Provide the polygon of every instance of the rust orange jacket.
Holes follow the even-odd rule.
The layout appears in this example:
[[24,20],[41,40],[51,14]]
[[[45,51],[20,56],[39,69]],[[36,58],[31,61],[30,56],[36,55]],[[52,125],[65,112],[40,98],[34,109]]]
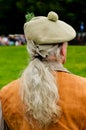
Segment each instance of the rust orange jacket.
[[20,85],[20,79],[14,81],[4,87],[0,90],[0,99],[2,104],[2,108],[3,116],[10,130],[86,130],[86,78],[80,77],[69,73],[63,72],[55,72],[54,75],[56,79],[58,82],[60,99],[59,102],[60,107],[61,105],[62,111],[62,115],[58,122],[54,124],[55,123],[51,123],[48,127],[41,129],[36,125],[34,121],[32,121],[34,125],[33,124],[33,129],[30,125],[30,124],[25,115],[24,107],[25,107],[21,100],[19,93]]

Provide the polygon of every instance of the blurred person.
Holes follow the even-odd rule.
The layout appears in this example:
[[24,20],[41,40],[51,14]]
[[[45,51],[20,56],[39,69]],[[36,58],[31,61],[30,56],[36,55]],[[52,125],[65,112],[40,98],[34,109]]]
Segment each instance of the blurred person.
[[15,40],[16,42],[15,37],[15,35],[11,34],[8,35],[9,43],[10,47],[11,46],[15,45]]
[[8,37],[7,37],[3,35],[1,39],[2,46],[3,44],[4,46],[9,44],[9,42]]
[[25,45],[26,40],[25,42],[25,36],[22,34],[15,34],[15,41],[16,39],[15,44],[16,46]]
[[75,38],[76,37],[76,33],[73,27],[66,23],[60,20],[59,20],[58,16],[55,12],[51,11],[50,10],[47,17],[41,16],[35,17],[30,20],[30,21],[25,23],[24,26],[24,31],[27,43],[27,49],[31,57],[31,60],[29,64],[24,71],[21,77],[10,83],[2,88],[0,92],[1,107],[0,116],[0,130],[3,130],[4,126],[6,129],[13,130],[85,130],[86,128],[86,78],[81,77],[73,74],[66,69],[63,65],[66,61],[66,57],[68,42]]
[[0,46],[2,46],[2,36],[0,36]]
[[24,35],[22,34],[21,36],[20,34],[21,44],[24,45],[26,44],[26,40]]

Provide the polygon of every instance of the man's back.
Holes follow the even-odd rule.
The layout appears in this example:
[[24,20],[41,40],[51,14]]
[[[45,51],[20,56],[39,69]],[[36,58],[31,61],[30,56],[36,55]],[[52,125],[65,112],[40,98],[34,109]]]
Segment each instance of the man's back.
[[[54,74],[56,79],[58,83],[60,99],[59,101],[59,105],[60,105],[62,109],[62,113],[61,117],[58,121],[57,123],[52,123],[47,127],[43,128],[43,130],[81,130],[85,130],[86,128],[86,107],[86,88],[85,83],[86,85],[86,79],[69,73],[63,72],[55,72]],[[0,94],[1,102],[2,100],[2,105],[3,115],[7,124],[10,129],[11,130],[23,130],[21,129],[28,130],[39,130],[41,129],[34,119],[31,118],[27,119],[27,117],[25,113],[25,107],[21,100],[20,95],[20,91],[19,93],[20,87],[20,81],[21,81],[20,79],[11,83],[7,86],[1,90]]]
[[86,78],[83,78],[72,74],[61,72],[59,72],[55,75],[57,75],[57,80],[58,82],[60,99],[59,103],[62,108],[62,116],[59,122],[58,123],[58,124],[63,126],[62,127],[61,129],[76,130],[85,130],[86,128],[86,111],[85,113],[86,109]]

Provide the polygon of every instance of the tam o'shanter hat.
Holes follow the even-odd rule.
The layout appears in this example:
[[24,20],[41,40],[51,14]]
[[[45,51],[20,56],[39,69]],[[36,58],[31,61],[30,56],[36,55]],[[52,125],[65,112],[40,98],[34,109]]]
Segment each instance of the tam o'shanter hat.
[[58,16],[55,12],[51,11],[49,12],[47,17],[41,16],[35,17],[30,20],[30,21],[25,23],[24,26],[24,31],[27,42],[29,40],[31,40],[38,44],[54,44],[58,43],[67,42],[75,38],[76,34],[76,33],[73,27],[66,23],[58,19]]

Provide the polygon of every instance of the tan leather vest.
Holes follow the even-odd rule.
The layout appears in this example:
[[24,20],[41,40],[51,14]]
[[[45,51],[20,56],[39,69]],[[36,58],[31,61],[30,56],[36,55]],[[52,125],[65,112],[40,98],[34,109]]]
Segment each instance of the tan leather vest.
[[39,126],[33,121],[32,120],[33,126],[33,128],[30,124],[30,123],[25,114],[25,107],[20,98],[19,90],[20,88],[20,79],[16,80],[4,87],[3,88],[0,92],[0,99],[2,103],[2,109],[4,118],[10,130],[86,130],[86,79],[66,72],[55,72],[54,75],[58,83],[59,89],[59,93],[60,97],[59,104],[61,106],[62,110],[62,115],[58,122],[54,124],[55,123],[51,123],[48,127],[43,128],[39,128]]

